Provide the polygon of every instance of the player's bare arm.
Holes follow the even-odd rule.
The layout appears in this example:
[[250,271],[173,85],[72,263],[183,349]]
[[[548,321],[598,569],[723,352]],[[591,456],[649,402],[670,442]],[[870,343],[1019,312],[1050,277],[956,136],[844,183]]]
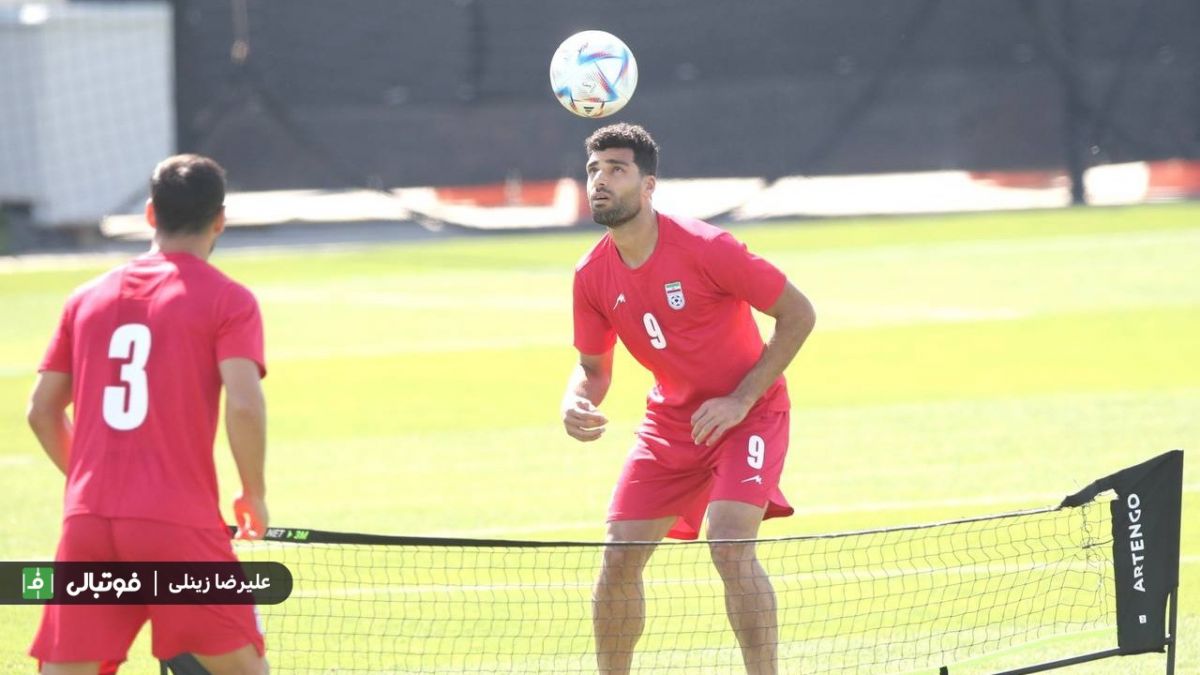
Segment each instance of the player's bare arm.
[[611,384],[614,350],[610,349],[602,354],[592,355],[580,353],[579,363],[575,367],[569,380],[562,404],[562,417],[565,429],[568,435],[580,441],[588,442],[598,439],[604,432],[607,419],[598,409],[598,405],[603,401]]
[[27,414],[27,420],[39,443],[54,464],[66,476],[73,428],[71,421],[65,410],[71,404],[72,390],[72,375],[51,370],[40,373],[30,397]]
[[701,404],[692,416],[693,438],[697,444],[713,445],[725,433],[742,421],[754,403],[784,371],[796,355],[815,325],[815,312],[809,300],[789,281],[777,301],[763,312],[775,319],[774,331],[759,360],[730,395],[708,400]]
[[229,358],[220,362],[219,367],[226,394],[226,432],[242,484],[241,493],[235,498],[234,509],[237,520],[239,538],[262,538],[270,520],[265,500],[266,405],[261,385],[259,367],[252,360],[243,358]]

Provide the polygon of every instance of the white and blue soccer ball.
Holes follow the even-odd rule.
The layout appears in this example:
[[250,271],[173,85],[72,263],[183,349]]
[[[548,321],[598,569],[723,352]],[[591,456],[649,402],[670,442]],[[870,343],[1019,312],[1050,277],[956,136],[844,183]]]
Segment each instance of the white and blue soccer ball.
[[550,65],[550,82],[553,93],[566,109],[579,116],[591,118],[606,117],[622,109],[629,101],[637,87],[638,73],[636,60],[626,44],[614,35],[603,31],[590,30],[577,33],[567,38],[555,52]]

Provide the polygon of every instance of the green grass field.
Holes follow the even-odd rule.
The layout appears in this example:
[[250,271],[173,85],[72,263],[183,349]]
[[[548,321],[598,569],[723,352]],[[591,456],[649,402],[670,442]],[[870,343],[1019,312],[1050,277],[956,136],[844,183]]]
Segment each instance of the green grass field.
[[[764,524],[763,537],[823,533],[944,520],[1051,504],[1103,475],[1171,449],[1200,446],[1200,204],[1129,209],[1086,209],[985,215],[835,221],[738,227],[736,235],[784,269],[817,306],[818,327],[788,373],[794,409],[790,457],[782,484],[799,514]],[[591,540],[601,538],[606,503],[651,380],[626,354],[619,354],[613,389],[603,407],[613,423],[599,443],[579,445],[562,434],[557,405],[571,364],[570,280],[574,263],[598,233],[461,239],[343,251],[218,252],[213,262],[257,292],[265,314],[270,374],[265,382],[270,410],[269,500],[275,525],[396,534]],[[62,481],[24,428],[23,413],[34,370],[67,293],[116,259],[0,265],[0,560],[50,558],[60,523]],[[1200,505],[1200,469],[1194,456],[1185,461],[1179,673],[1200,673]],[[982,672],[1116,646],[1110,633],[1042,641],[950,672]],[[39,617],[34,608],[0,607],[0,672],[33,672],[25,653]],[[1162,673],[1164,657],[1149,655],[1084,665],[1065,673]],[[124,673],[157,673],[144,632]],[[226,446],[217,447],[225,503],[236,480]]]

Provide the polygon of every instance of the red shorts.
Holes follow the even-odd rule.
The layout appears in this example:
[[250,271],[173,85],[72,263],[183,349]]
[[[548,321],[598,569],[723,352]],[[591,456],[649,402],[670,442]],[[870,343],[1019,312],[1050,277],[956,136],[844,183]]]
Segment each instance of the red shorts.
[[698,446],[690,441],[668,440],[644,430],[638,432],[636,442],[628,456],[614,492],[607,521],[648,520],[672,516],[679,517],[667,536],[679,539],[696,539],[708,504],[722,499],[766,507],[764,518],[789,516],[794,513],[778,486],[788,448],[790,413],[785,411],[760,413],[729,430],[716,446]]
[[[261,656],[265,648],[254,607],[249,605],[56,605],[45,605],[40,627],[29,654],[43,662],[56,663],[87,661],[124,661],[129,648],[143,624],[149,619],[152,629],[152,653],[157,659],[170,659],[183,653],[224,654],[252,644]],[[146,562],[170,561],[223,562],[236,561],[228,532],[222,529],[201,529],[155,521],[134,519],[111,519],[89,515],[77,515],[66,518],[55,561],[113,561]]]

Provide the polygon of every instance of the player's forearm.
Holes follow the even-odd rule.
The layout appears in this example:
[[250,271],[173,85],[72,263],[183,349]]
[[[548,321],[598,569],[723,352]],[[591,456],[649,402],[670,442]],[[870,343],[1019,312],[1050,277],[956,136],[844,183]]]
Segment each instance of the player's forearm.
[[758,361],[742,380],[731,395],[744,400],[750,405],[757,401],[788,367],[810,334],[815,324],[815,314],[806,300],[796,311],[778,316],[776,320],[775,330]]
[[566,392],[567,397],[581,397],[591,401],[593,405],[599,406],[605,397],[611,384],[611,372],[604,372],[596,368],[588,368],[581,364],[577,364],[569,380]]
[[257,497],[265,497],[266,410],[265,404],[252,402],[240,405],[226,405],[226,425],[229,442],[242,484],[244,494]]
[[30,427],[42,448],[53,463],[65,476],[68,472],[68,464],[72,433],[72,425],[70,419],[63,410],[55,412],[31,410],[27,417]]

